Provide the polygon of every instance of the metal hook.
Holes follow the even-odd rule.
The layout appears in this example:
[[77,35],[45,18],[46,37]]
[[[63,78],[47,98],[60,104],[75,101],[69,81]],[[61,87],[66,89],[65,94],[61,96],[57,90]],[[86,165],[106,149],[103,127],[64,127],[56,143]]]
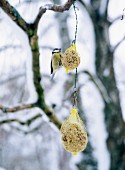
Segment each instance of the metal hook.
[[123,12],[121,19],[122,21],[124,18],[125,14],[124,13],[125,9],[124,7]]

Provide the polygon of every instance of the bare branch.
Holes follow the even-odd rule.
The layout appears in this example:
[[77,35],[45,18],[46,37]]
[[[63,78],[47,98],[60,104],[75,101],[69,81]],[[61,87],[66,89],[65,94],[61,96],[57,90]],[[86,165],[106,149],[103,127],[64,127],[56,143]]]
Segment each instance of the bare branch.
[[122,20],[122,16],[120,16],[116,17],[116,18],[112,20],[109,18],[110,25],[119,20]]
[[115,52],[115,51],[121,43],[125,40],[125,35],[115,46],[113,49],[113,52]]
[[13,21],[26,32],[28,32],[28,26],[27,28],[28,25],[25,21],[20,15],[16,9],[12,6],[11,6],[7,0],[0,0],[0,7],[3,9],[6,14],[8,14]]
[[111,100],[106,90],[106,89],[101,81],[101,80],[94,76],[90,73],[88,71],[84,71],[84,73],[88,75],[94,84],[95,84],[99,91],[102,97],[106,103],[110,103],[111,101]]
[[86,10],[89,14],[91,17],[91,9],[87,6],[83,0],[78,0],[81,4]]
[[[37,106],[42,109],[44,113],[48,116],[53,123],[59,128],[61,127],[61,123],[58,119],[54,113],[47,105],[43,103],[43,105],[41,107]],[[38,103],[33,103],[35,104],[30,104],[19,106],[14,107],[10,108],[6,107],[2,105],[0,105],[0,110],[1,110],[6,113],[9,112],[14,112],[18,111],[32,108],[38,105],[36,104]],[[18,121],[20,120],[15,119],[11,119],[10,122],[18,122],[23,125],[23,124],[27,124],[26,123]],[[6,123],[9,121],[7,120],[0,122],[0,124],[5,123]],[[32,120],[34,120],[33,118]]]
[[33,4],[38,3],[42,0],[37,0],[33,1],[29,0],[25,1],[21,1],[19,0],[20,2],[15,5],[15,7],[19,7],[25,4],[31,4],[32,3]]
[[36,104],[36,107],[38,107],[43,110],[43,111],[50,119],[59,129],[61,127],[61,123],[56,116],[52,110],[47,106],[45,101],[44,90],[41,84],[41,80],[40,65],[39,54],[38,41],[38,37],[37,35],[33,35],[30,39],[30,42],[32,51],[33,61],[32,65],[33,69],[33,79],[35,87],[38,97]]
[[2,120],[0,120],[0,124],[10,123],[15,122],[20,123],[18,124],[30,126],[31,123],[35,120],[43,116],[41,115],[43,114],[38,113],[40,114],[38,114],[33,117],[28,119],[29,120],[23,121],[22,121],[16,118],[17,119],[12,118],[14,119],[9,119],[9,118]]
[[47,10],[51,10],[57,12],[63,12],[69,10],[72,4],[73,4],[73,0],[69,0],[63,5],[55,5],[49,4],[42,7],[40,7],[39,12],[34,22],[35,26],[37,27],[40,20],[42,16]]
[[[15,112],[21,110],[28,109],[33,107],[37,107],[43,110],[44,112],[57,127],[60,128],[61,124],[61,123],[58,119],[54,113],[46,104],[44,95],[44,91],[41,85],[41,76],[40,71],[39,54],[38,39],[37,32],[37,28],[39,21],[43,14],[44,12],[45,14],[46,10],[52,10],[58,12],[62,12],[69,9],[73,2],[73,0],[68,0],[66,4],[62,6],[58,6],[54,5],[55,6],[49,5],[40,8],[40,11],[37,17],[36,18],[35,23],[31,24],[27,24],[22,18],[16,9],[10,5],[7,1],[8,0],[0,0],[0,7],[10,16],[12,20],[24,30],[27,34],[29,38],[31,48],[32,52],[33,60],[32,64],[33,70],[34,83],[36,91],[38,95],[38,99],[36,103],[27,105],[19,106],[12,108],[8,108],[1,105],[0,104],[0,109],[4,112]],[[13,119],[12,121],[14,121]]]
[[107,21],[108,12],[108,8],[109,0],[107,0],[106,2],[105,13],[105,17]]
[[40,49],[47,49],[52,51],[53,49],[53,47],[51,46],[40,46]]
[[0,110],[2,110],[4,112],[14,112],[27,109],[33,108],[35,106],[35,102],[34,104],[30,104],[19,106],[14,107],[10,108],[6,107],[2,105],[0,105]]
[[[7,76],[3,75],[5,76],[1,76],[0,82],[0,86],[1,85],[8,82],[12,81],[21,77],[25,76],[25,71],[24,71],[19,72],[19,69],[18,70],[19,73],[17,74],[12,75],[10,74]],[[16,72],[16,71],[15,70],[15,72]]]
[[43,112],[48,116],[51,122],[52,122],[60,129],[62,123],[61,123],[53,111],[46,105],[43,106],[45,107],[42,107]]
[[13,49],[17,48],[21,48],[21,46],[19,45],[4,45],[6,46],[0,47],[0,52],[2,52],[9,49],[13,48]]

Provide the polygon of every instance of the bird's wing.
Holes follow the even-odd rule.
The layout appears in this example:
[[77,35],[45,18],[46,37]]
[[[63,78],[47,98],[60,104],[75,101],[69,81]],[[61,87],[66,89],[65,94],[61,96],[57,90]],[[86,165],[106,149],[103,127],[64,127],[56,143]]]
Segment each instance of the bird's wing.
[[53,72],[52,61],[51,59],[51,75]]
[[60,66],[62,66],[62,62],[60,58],[59,65]]

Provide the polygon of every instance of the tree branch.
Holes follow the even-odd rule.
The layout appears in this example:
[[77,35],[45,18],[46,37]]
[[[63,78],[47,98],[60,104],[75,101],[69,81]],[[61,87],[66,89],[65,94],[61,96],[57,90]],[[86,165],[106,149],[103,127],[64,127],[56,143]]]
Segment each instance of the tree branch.
[[26,32],[28,31],[28,26],[27,28],[28,25],[25,21],[20,15],[16,9],[12,6],[11,6],[7,0],[0,0],[0,6],[4,11],[7,15],[8,14],[13,21]]
[[[31,108],[35,106],[36,107],[38,107],[44,111],[44,112],[57,127],[59,128],[61,127],[61,123],[58,119],[54,113],[46,104],[44,95],[44,91],[41,85],[41,76],[40,72],[39,53],[38,39],[37,32],[37,28],[39,21],[42,16],[46,11],[47,10],[51,10],[57,12],[62,12],[68,10],[71,6],[73,2],[73,0],[68,0],[66,4],[62,6],[50,5],[44,6],[46,7],[41,7],[38,15],[36,18],[35,22],[32,24],[27,24],[22,18],[15,8],[10,5],[6,0],[0,0],[0,7],[10,16],[12,20],[24,30],[27,34],[29,38],[31,48],[32,52],[33,60],[32,64],[33,70],[34,84],[38,95],[38,99],[36,103],[35,104],[19,106],[12,108],[7,108],[1,105],[0,104],[0,109],[4,112],[15,112],[19,110],[22,110]],[[13,119],[12,121],[14,121]]]
[[105,10],[106,8],[105,13],[105,18],[107,21],[108,12],[108,8],[109,0],[107,0],[106,2],[106,6]]
[[6,45],[1,47],[0,48],[0,52],[2,52],[9,49],[14,48],[12,49],[21,48],[21,46],[19,45]]
[[42,7],[40,7],[39,12],[34,22],[35,26],[36,27],[37,27],[42,16],[47,10],[51,10],[57,12],[63,12],[69,10],[72,4],[73,4],[73,0],[69,0],[63,5],[53,5],[49,4]]
[[121,43],[125,40],[125,35],[115,46],[113,49],[113,54],[115,51]]
[[[6,113],[12,112],[16,112],[22,110],[29,109],[34,107],[37,106],[42,109],[44,113],[48,116],[53,123],[59,128],[61,127],[61,123],[58,119],[54,113],[45,103],[45,102],[44,100],[41,106],[38,106],[38,103],[30,104],[19,106],[14,107],[10,108],[6,107],[2,105],[0,105],[0,110],[1,110]],[[28,124],[23,122],[22,122],[16,119],[10,119],[12,120],[7,121],[9,120],[0,121],[0,124],[10,122],[8,121],[13,122],[18,122],[23,125],[26,124]],[[35,119],[30,120],[32,121]]]
[[110,24],[110,25],[119,20],[122,20],[122,16],[123,15],[119,16],[112,20],[110,18],[108,19]]
[[7,119],[9,118],[2,120],[0,120],[0,124],[11,123],[12,122],[16,122],[20,124],[21,125],[25,125],[30,126],[31,123],[35,120],[43,116],[41,115],[43,114],[38,113],[40,114],[38,114],[33,117],[28,119],[29,120],[23,121],[22,121],[18,119],[12,118],[14,119]]
[[36,31],[33,30],[34,34],[33,36],[28,39],[30,39],[30,43],[32,52],[33,59],[32,63],[33,73],[33,79],[35,87],[38,97],[36,104],[36,107],[38,107],[43,110],[43,111],[50,119],[59,129],[61,127],[61,123],[56,116],[52,110],[47,106],[45,101],[44,90],[42,86],[41,85],[41,80],[40,67],[40,63],[39,56],[40,58],[38,43],[38,36],[36,35]]
[[2,105],[0,105],[0,110],[2,110],[4,112],[14,112],[27,109],[33,108],[35,106],[35,102],[34,104],[30,104],[19,106],[14,107],[10,108],[6,107]]
[[106,89],[101,81],[101,80],[96,77],[92,75],[90,75],[92,74],[87,71],[84,71],[84,73],[88,75],[94,84],[95,84],[99,91],[102,97],[106,103],[110,103],[111,101],[111,100],[106,90]]
[[78,0],[81,4],[86,10],[91,17],[91,12],[92,14],[91,9],[91,8],[87,6],[83,0]]

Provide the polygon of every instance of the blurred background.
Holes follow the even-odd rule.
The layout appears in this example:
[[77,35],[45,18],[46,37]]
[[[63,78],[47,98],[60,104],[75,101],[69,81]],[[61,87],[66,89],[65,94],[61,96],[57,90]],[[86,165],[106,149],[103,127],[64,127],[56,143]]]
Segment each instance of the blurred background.
[[[74,156],[64,150],[61,141],[60,131],[49,119],[41,109],[37,108],[27,109],[11,113],[5,113],[0,110],[0,170],[125,170],[125,77],[125,52],[124,48],[125,44],[125,19],[121,20],[122,15],[125,7],[125,0],[76,0],[76,7],[78,18],[78,23],[77,48],[81,58],[81,62],[78,68],[78,78],[77,82],[78,94],[78,107],[79,113],[86,126],[89,140],[86,150]],[[73,90],[75,71],[70,71],[68,75],[62,67],[55,75],[54,81],[50,81],[50,66],[52,49],[56,47],[61,48],[63,52],[70,46],[75,35],[75,15],[72,5],[69,10],[61,13],[58,12],[48,11],[43,15],[38,26],[37,32],[40,55],[40,61],[41,85],[44,90],[46,104],[54,110],[54,112],[60,121],[64,121],[70,114],[72,107],[72,103],[71,98]],[[37,99],[37,94],[34,87],[32,65],[32,55],[28,37],[24,31],[16,25],[4,11],[0,7],[0,104],[9,107],[35,102]],[[39,8],[47,4],[55,4],[59,5],[67,2],[67,0],[7,0],[20,14],[27,23],[33,23],[39,11]],[[28,120],[32,120],[30,124],[20,123]],[[39,114],[42,115],[35,119],[33,118]],[[13,119],[19,121],[11,121]]]

